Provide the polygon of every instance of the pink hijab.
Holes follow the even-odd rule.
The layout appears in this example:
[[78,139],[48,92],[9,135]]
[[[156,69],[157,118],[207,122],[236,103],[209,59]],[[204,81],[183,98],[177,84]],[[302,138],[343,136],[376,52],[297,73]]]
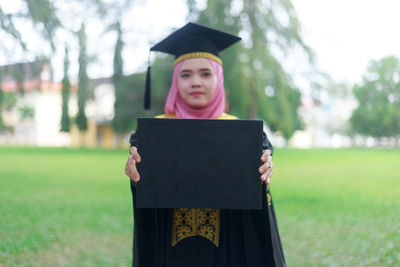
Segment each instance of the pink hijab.
[[211,59],[207,59],[210,63],[216,74],[217,78],[217,85],[212,98],[205,108],[200,109],[196,109],[192,108],[185,103],[180,96],[177,86],[177,81],[180,70],[184,60],[175,65],[172,78],[172,83],[168,95],[165,106],[165,114],[175,114],[178,118],[193,119],[214,119],[224,112],[225,108],[225,92],[223,80],[223,69],[221,65]]

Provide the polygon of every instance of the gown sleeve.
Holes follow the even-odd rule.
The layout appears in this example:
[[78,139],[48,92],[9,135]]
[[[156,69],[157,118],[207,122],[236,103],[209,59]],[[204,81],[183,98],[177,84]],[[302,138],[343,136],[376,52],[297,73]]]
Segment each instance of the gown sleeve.
[[273,147],[267,136],[265,132],[263,132],[263,150],[269,149],[269,151],[270,149],[273,155]]
[[[275,266],[286,266],[285,258],[279,233],[278,226],[273,203],[270,190],[270,187],[264,184],[263,186],[266,190],[266,203],[267,211],[269,219],[270,231],[271,236],[270,237],[272,241],[273,253],[275,262]],[[271,150],[271,156],[273,153],[273,147],[266,134],[263,131],[263,150],[267,149]],[[265,206],[262,208],[265,209]]]
[[136,133],[131,133],[129,141],[130,143],[131,148],[132,146],[136,146],[137,144],[137,142]]

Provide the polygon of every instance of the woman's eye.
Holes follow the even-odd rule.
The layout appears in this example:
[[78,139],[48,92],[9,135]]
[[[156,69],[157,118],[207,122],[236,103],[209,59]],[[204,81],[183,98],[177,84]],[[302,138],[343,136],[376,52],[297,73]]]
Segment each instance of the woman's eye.
[[181,78],[186,78],[190,76],[190,75],[186,73],[182,73],[184,74],[181,74]]
[[205,73],[201,74],[205,77],[207,77],[211,76],[211,73],[207,72],[203,72]]

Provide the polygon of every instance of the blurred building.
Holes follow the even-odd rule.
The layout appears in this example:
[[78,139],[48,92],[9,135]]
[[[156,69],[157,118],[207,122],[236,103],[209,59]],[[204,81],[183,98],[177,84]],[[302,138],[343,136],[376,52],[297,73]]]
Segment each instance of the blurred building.
[[[0,144],[47,146],[95,147],[110,148],[118,146],[118,141],[111,124],[114,114],[115,90],[110,77],[90,80],[89,93],[89,98],[86,105],[86,113],[88,120],[88,129],[84,132],[80,132],[75,124],[71,123],[71,132],[67,133],[60,132],[61,124],[62,100],[62,83],[53,81],[50,65],[47,60],[0,66],[2,77],[1,89],[6,99],[3,104],[1,113],[6,130],[0,131]],[[321,147],[348,147],[358,140],[353,140],[348,137],[348,121],[356,104],[355,100],[349,99],[328,98],[322,103],[309,98],[302,100],[299,112],[305,124],[305,130],[296,131],[289,141],[285,140],[279,132],[271,133],[266,126],[265,130],[274,146],[279,147],[288,146],[300,148]],[[69,115],[72,122],[78,112],[77,101],[77,84],[72,84],[69,104]],[[128,140],[127,136],[124,140]]]
[[331,147],[336,148],[345,147],[349,147],[353,145],[353,141],[349,136],[349,119],[353,111],[357,107],[357,103],[353,98],[342,99],[331,97],[322,102],[311,99],[312,98],[303,99],[300,107],[299,112],[305,124],[305,129],[300,131],[296,131],[293,136],[289,141],[289,145],[293,147],[303,148],[318,147]]
[[[95,79],[90,81],[90,96],[85,109],[88,119],[88,130],[83,133],[78,132],[77,126],[71,123],[71,133],[60,132],[61,124],[62,98],[62,84],[52,80],[50,64],[47,60],[0,66],[0,71],[2,75],[1,83],[4,99],[1,113],[5,129],[0,132],[0,144],[44,146],[74,146],[97,147],[110,148],[115,147],[116,141],[115,134],[111,125],[111,121],[114,115],[113,107],[114,101],[114,87],[110,78]],[[77,113],[77,84],[72,84],[69,105],[69,113],[72,122]]]

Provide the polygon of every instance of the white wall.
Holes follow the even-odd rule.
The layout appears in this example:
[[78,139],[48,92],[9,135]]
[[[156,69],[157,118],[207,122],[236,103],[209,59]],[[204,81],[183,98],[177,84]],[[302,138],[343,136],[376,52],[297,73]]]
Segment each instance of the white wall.
[[36,145],[43,146],[69,146],[70,142],[69,134],[60,132],[61,125],[61,121],[62,101],[61,93],[56,91],[38,92],[35,101],[35,115],[36,137]]

